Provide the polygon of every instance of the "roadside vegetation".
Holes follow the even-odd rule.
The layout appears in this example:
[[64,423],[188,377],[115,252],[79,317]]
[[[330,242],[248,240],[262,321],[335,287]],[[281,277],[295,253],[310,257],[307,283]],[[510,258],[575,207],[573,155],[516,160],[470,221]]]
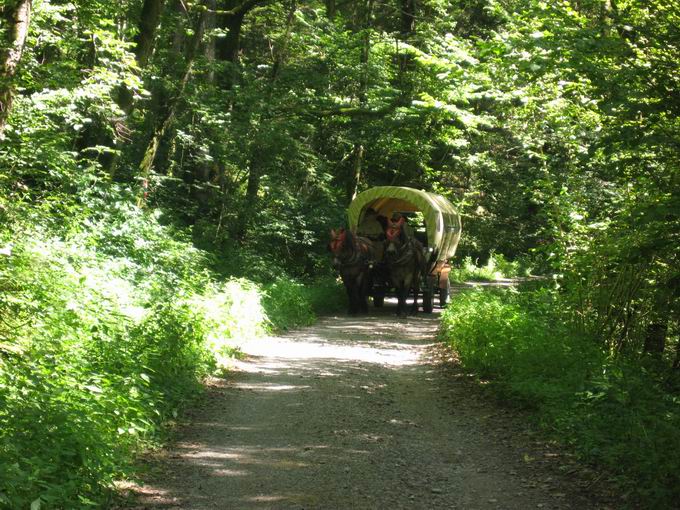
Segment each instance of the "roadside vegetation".
[[239,341],[295,326],[312,323],[317,313],[336,311],[343,306],[342,293],[333,279],[303,285],[283,273],[259,283],[241,276],[221,277],[211,267],[211,254],[194,247],[186,232],[162,224],[162,212],[138,209],[125,191],[110,187],[106,199],[90,204],[91,211],[71,203],[69,209],[75,215],[56,224],[39,218],[52,218],[42,207],[9,205],[4,211],[15,219],[0,229],[0,443],[0,508],[86,508],[107,502],[113,482],[133,473],[136,454],[159,443],[185,407],[202,389],[202,379],[228,366],[228,358],[238,352]]
[[537,423],[547,435],[578,455],[583,460],[604,469],[620,487],[632,506],[641,505],[646,508],[672,508],[680,495],[677,479],[680,468],[680,399],[676,396],[680,385],[680,376],[671,367],[672,361],[648,355],[618,357],[594,331],[588,332],[579,327],[570,312],[568,298],[550,288],[532,291],[504,290],[471,290],[456,296],[443,315],[440,335],[459,355],[462,365],[472,373],[503,402],[532,412]]
[[531,275],[531,263],[529,257],[525,256],[511,261],[507,259],[504,255],[492,251],[489,255],[486,263],[479,266],[479,260],[474,261],[470,255],[465,256],[461,261],[453,263],[449,278],[454,283],[479,282],[487,282],[520,277],[527,277]]

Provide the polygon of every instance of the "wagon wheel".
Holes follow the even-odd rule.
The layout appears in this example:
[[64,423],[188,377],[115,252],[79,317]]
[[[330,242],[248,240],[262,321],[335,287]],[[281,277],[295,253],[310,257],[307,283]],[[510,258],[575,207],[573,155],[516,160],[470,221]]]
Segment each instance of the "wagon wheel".
[[450,293],[450,281],[447,280],[446,285],[445,287],[439,289],[439,306],[440,308],[444,308],[447,306],[448,300]]

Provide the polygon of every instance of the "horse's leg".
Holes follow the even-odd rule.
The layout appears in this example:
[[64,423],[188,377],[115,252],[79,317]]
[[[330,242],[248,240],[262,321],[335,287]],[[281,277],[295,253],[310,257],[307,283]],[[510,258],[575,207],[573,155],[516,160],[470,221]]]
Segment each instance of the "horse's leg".
[[407,315],[406,311],[407,305],[406,301],[407,299],[409,288],[404,280],[400,280],[398,288],[398,309],[397,314],[398,312],[399,317],[406,317]]
[[348,314],[351,315],[355,314],[355,303],[354,294],[352,286],[350,277],[348,276],[342,279],[347,293],[348,301]]
[[371,279],[370,270],[368,269],[363,273],[362,288],[361,303],[363,312],[368,313],[369,307],[368,302],[368,298],[370,293],[371,287]]
[[357,273],[356,280],[356,286],[357,308],[357,312],[367,312],[368,308],[366,297],[366,276],[364,271]]
[[414,299],[412,309],[412,314],[416,315],[418,312],[418,295],[420,288],[420,273],[416,267],[414,272],[413,272],[411,277],[412,281],[412,286],[414,295]]
[[355,275],[353,279],[353,302],[354,314],[358,314],[362,311],[361,296],[361,283],[359,275]]
[[364,304],[364,292],[363,288],[364,282],[363,277],[363,273],[359,268],[352,278],[353,283],[354,303],[354,310],[356,314],[360,313],[364,311],[364,306],[367,310],[367,305]]

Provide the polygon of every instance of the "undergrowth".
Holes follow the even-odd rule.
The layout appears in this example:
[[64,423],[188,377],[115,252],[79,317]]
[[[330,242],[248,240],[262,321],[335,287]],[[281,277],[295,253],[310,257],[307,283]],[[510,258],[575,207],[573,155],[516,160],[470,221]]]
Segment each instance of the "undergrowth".
[[501,254],[492,252],[484,265],[478,266],[478,260],[474,260],[469,256],[464,257],[462,261],[452,267],[450,274],[450,281],[458,283],[464,283],[470,281],[493,281],[505,278],[512,278],[520,276],[528,276],[531,270],[529,260],[525,258],[520,258],[511,261]]
[[[54,214],[28,205],[0,230],[0,509],[75,509],[103,505],[108,501],[114,481],[131,474],[137,453],[156,444],[184,407],[202,388],[200,381],[235,351],[241,339],[261,336],[267,332],[310,323],[324,308],[336,306],[341,292],[333,281],[307,286],[282,277],[265,285],[240,278],[218,279],[211,270],[211,256],[192,246],[189,235],[163,225],[162,213],[137,209],[121,190],[118,201],[107,200],[88,212],[73,204],[59,204],[59,208],[74,207],[70,221],[54,224]],[[35,221],[42,215],[49,221]]]
[[629,496],[632,503],[643,501],[646,508],[673,508],[680,495],[680,399],[669,387],[669,376],[643,360],[635,362],[611,357],[595,339],[579,335],[560,311],[559,296],[546,289],[524,293],[511,290],[473,291],[458,295],[443,314],[440,335],[459,354],[462,364],[488,383],[494,392],[503,399],[532,411],[541,427],[549,434],[578,453],[582,458],[606,468]]

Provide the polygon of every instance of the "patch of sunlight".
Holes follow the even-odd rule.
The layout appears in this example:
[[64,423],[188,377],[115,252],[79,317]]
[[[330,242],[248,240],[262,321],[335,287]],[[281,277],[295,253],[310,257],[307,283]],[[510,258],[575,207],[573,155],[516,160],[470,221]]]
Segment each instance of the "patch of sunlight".
[[284,469],[293,469],[309,467],[309,464],[304,462],[289,460],[281,460],[279,461],[275,461],[271,463],[272,466],[277,468]]
[[266,496],[261,494],[260,496],[256,496],[245,499],[248,501],[254,502],[269,503],[273,503],[282,501],[286,501],[292,499],[301,497],[299,495],[295,496],[273,495]]
[[242,372],[257,373],[272,375],[277,375],[283,370],[292,369],[297,368],[292,365],[284,364],[280,362],[266,362],[258,361],[256,365],[251,361],[246,361],[229,359],[226,365],[228,367]]
[[241,476],[247,476],[251,474],[247,471],[227,469],[215,469],[213,472],[215,475],[222,476],[234,477]]
[[268,504],[265,508],[279,508],[279,504],[273,507],[269,505],[273,503],[279,503],[283,502],[296,504],[306,508],[310,506],[317,508],[320,502],[318,496],[311,494],[289,493],[288,494],[274,495],[263,495],[265,494],[244,498],[244,500],[253,503],[263,503]]
[[242,345],[242,350],[249,355],[267,358],[276,358],[280,360],[294,360],[298,361],[328,359],[347,362],[362,362],[382,365],[399,366],[416,365],[421,355],[421,349],[408,347],[401,344],[389,344],[382,348],[360,345],[350,345],[322,344],[308,337],[310,341],[286,341],[285,339],[269,338],[268,341],[252,342]]
[[[253,283],[243,279],[233,279],[221,284],[213,284],[203,293],[192,298],[191,303],[203,316],[211,327],[208,334],[208,344],[213,352],[219,355],[227,353],[233,346],[233,339],[253,339],[264,335],[265,329],[266,315],[261,303],[260,293]],[[220,362],[227,362],[228,355],[220,357]]]
[[227,452],[221,452],[206,450],[202,451],[197,451],[189,453],[182,455],[185,457],[197,459],[213,459],[238,460],[243,457],[243,453]]
[[283,385],[271,383],[236,383],[233,387],[240,389],[259,391],[288,391],[301,390],[310,388],[310,386],[294,385]]

